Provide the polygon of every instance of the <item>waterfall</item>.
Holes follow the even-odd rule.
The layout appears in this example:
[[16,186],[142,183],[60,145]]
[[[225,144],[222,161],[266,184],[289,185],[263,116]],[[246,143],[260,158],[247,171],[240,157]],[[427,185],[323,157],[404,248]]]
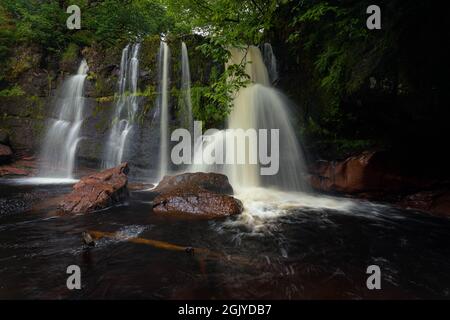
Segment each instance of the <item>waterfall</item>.
[[80,141],[80,131],[84,116],[83,112],[84,106],[84,85],[88,70],[87,62],[83,59],[79,66],[77,74],[68,78],[64,83],[61,91],[56,100],[56,111],[57,119],[50,119],[50,125],[45,137],[42,154],[43,166],[40,171],[40,175],[45,177],[64,178],[72,179],[78,142]]
[[118,99],[116,103],[112,120],[113,125],[110,131],[109,137],[106,145],[102,164],[103,168],[108,168],[118,166],[122,161],[124,152],[128,138],[132,129],[138,107],[137,94],[137,85],[139,74],[139,56],[140,43],[131,45],[131,56],[130,53],[130,45],[127,45],[122,51],[119,77],[118,84]]
[[168,168],[168,142],[169,136],[168,132],[169,112],[169,67],[170,51],[167,42],[161,41],[158,59],[159,73],[159,89],[158,106],[160,114],[160,148],[159,171],[158,178],[161,179],[167,174]]
[[188,129],[191,133],[192,136],[193,132],[193,116],[192,112],[191,89],[191,82],[188,51],[186,44],[182,41],[181,60],[182,66],[181,87],[181,91],[182,96],[181,103],[181,110],[182,114],[181,116],[184,127]]
[[279,172],[274,175],[260,175],[261,164],[249,164],[248,158],[258,158],[258,144],[245,143],[246,164],[227,164],[221,165],[201,164],[197,163],[211,163],[212,150],[221,150],[225,146],[225,153],[237,151],[230,149],[230,145],[234,145],[232,140],[236,135],[238,139],[248,139],[244,132],[230,134],[230,130],[223,130],[217,131],[202,142],[196,143],[194,155],[194,165],[188,170],[193,171],[220,172],[227,175],[234,187],[277,187],[284,190],[309,190],[304,177],[305,170],[304,159],[291,122],[292,117],[289,112],[284,96],[277,90],[270,86],[269,74],[263,60],[261,52],[257,47],[251,46],[247,50],[231,49],[231,57],[228,64],[246,62],[245,69],[251,80],[251,84],[237,92],[233,102],[234,106],[228,118],[228,129],[257,129],[279,129]]
[[274,55],[272,47],[270,43],[264,43],[262,46],[262,52],[264,60],[264,62],[267,68],[270,81],[273,85],[278,79],[278,75],[277,64],[276,56]]

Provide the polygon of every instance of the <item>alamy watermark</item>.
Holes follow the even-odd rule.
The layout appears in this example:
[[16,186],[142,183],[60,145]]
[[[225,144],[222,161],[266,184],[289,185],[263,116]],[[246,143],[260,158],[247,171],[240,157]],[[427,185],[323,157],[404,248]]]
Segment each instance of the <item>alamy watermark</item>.
[[366,25],[369,30],[380,29],[381,29],[381,10],[379,6],[375,5],[371,5],[367,7],[366,12],[366,13],[371,15],[366,19]]
[[366,283],[366,285],[369,290],[373,290],[375,289],[380,290],[381,288],[381,270],[379,266],[377,265],[371,265],[367,267],[366,273],[371,275],[367,278]]
[[79,266],[77,265],[71,265],[67,267],[66,273],[71,275],[67,278],[66,283],[66,285],[69,290],[73,290],[75,289],[80,290],[81,288],[81,270]]
[[[182,164],[189,165],[222,165],[226,164],[233,165],[243,165],[247,164],[254,165],[260,164],[260,175],[274,175],[278,173],[280,160],[279,129],[228,129],[224,130],[212,129],[207,130],[202,134],[202,121],[195,121],[193,138],[189,130],[182,128],[174,130],[171,135],[171,141],[178,142],[172,149],[171,154],[171,160],[173,164],[178,165]],[[194,145],[195,152],[191,147]]]
[[77,29],[77,30],[81,29],[81,11],[79,6],[75,5],[71,5],[67,8],[66,13],[72,14],[67,18],[66,23],[66,25],[69,30],[72,30]]

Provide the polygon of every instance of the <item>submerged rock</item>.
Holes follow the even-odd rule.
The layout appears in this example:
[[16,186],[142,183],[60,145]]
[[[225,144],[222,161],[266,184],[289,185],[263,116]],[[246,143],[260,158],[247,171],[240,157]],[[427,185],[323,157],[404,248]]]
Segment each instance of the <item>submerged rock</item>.
[[89,233],[89,232],[84,231],[82,234],[82,237],[83,243],[89,246],[95,246],[95,242],[92,237]]
[[216,218],[225,217],[241,213],[243,209],[241,201],[231,196],[233,193],[233,189],[225,175],[214,173],[207,173],[200,172],[196,173],[186,173],[174,176],[166,176],[153,191],[160,194],[153,199],[153,212],[158,213],[171,214],[181,216],[188,216],[202,218]]
[[122,164],[114,168],[108,169],[101,172],[84,177],[73,187],[73,191],[62,199],[59,207],[63,212],[72,213],[87,213],[106,208],[113,205],[124,202],[128,198],[129,194],[127,186],[128,179],[127,176],[129,170],[127,162]]
[[13,157],[13,153],[10,147],[6,145],[0,144],[0,164],[3,164],[11,162]]
[[429,212],[439,216],[450,216],[450,190],[446,189],[439,190],[422,191],[406,196],[400,200],[397,204],[402,207],[412,209],[417,209]]

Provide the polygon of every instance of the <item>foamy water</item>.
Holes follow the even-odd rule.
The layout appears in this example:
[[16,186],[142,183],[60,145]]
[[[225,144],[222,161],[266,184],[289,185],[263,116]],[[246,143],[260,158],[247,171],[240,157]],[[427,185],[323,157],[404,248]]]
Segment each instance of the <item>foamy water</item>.
[[256,187],[252,188],[239,188],[235,190],[235,197],[243,202],[244,210],[237,220],[224,222],[228,226],[245,226],[255,233],[264,232],[271,229],[271,224],[276,223],[278,218],[293,214],[293,210],[300,209],[306,209],[311,212],[315,210],[332,210],[349,213],[355,208],[360,205],[358,202],[347,199],[301,192],[288,192],[267,188]]

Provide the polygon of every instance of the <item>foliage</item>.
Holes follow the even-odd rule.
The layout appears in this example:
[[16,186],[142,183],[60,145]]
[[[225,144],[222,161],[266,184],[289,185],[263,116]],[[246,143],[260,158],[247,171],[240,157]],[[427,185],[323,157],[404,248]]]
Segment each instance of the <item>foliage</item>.
[[303,48],[315,56],[314,66],[321,77],[320,85],[333,95],[332,104],[336,105],[344,95],[357,87],[356,85],[348,86],[351,76],[351,72],[355,59],[359,59],[367,49],[368,39],[368,30],[365,25],[365,1],[355,5],[350,5],[335,1],[302,1],[292,7],[291,13],[294,17],[290,25],[293,31],[286,41],[290,43],[304,42]]
[[[7,16],[15,22],[10,27],[7,36],[9,41],[39,44],[49,52],[62,53],[69,42],[81,46],[90,44],[94,41],[111,45],[125,39],[131,41],[146,35],[164,32],[168,29],[169,21],[165,13],[165,8],[159,1],[145,0],[123,1],[115,0],[93,1],[81,0],[73,2],[44,0],[3,0],[0,6],[0,16]],[[68,30],[66,26],[66,19],[70,16],[66,12],[67,7],[73,4],[79,5],[81,12],[81,30]],[[5,31],[1,31],[0,36],[5,37]]]
[[242,65],[231,64],[221,75],[218,80],[214,82],[204,94],[205,99],[203,107],[203,116],[205,120],[211,120],[215,122],[223,122],[229,113],[232,107],[232,100],[236,92],[242,87],[246,86],[249,81],[249,77],[245,72]]
[[[270,29],[272,21],[271,17],[277,7],[277,1],[269,1],[257,0],[249,1],[227,0],[168,0],[168,13],[174,21],[174,31],[182,34],[187,33],[201,34],[206,40],[196,48],[216,63],[222,65],[228,61],[230,56],[229,48],[241,48],[245,50],[248,45],[258,45],[263,39],[265,30]],[[249,78],[244,71],[245,67],[244,63],[228,66],[221,75],[213,75],[210,80],[211,85],[198,90],[197,94],[201,92],[202,109],[200,113],[196,115],[196,119],[200,119],[207,123],[216,124],[224,121],[232,108],[232,100],[236,92],[242,87],[248,84]]]
[[25,93],[20,86],[16,85],[14,86],[6,89],[0,90],[0,97],[6,97],[21,96],[25,95]]

